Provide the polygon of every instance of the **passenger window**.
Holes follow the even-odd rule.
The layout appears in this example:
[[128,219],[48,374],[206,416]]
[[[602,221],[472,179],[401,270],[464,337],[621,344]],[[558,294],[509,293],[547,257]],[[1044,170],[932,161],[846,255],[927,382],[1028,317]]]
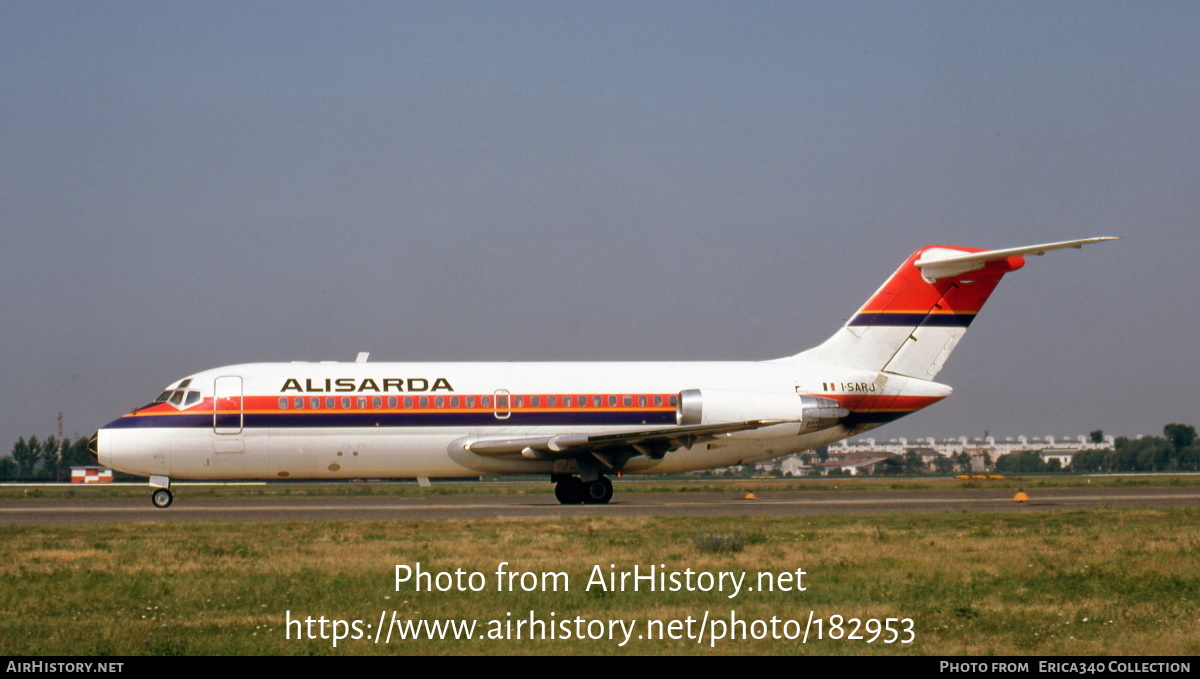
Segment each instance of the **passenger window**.
[[336,398],[329,396],[331,397],[326,397],[325,401],[325,405],[326,409],[335,409],[336,405]]
[[311,397],[310,400],[309,407],[312,409],[320,409],[320,399],[317,397]]
[[397,406],[397,401],[398,403],[397,397],[391,395],[388,399],[388,409],[395,409]]
[[341,405],[342,409],[350,409],[351,405],[351,401],[350,397],[341,397]]
[[435,407],[441,409],[444,405],[444,398],[440,396],[435,398]]
[[466,408],[475,408],[475,401],[474,397],[468,396],[466,399]]
[[654,404],[657,408],[662,406],[662,394],[655,394],[653,398],[654,398]]
[[599,395],[594,395],[592,400],[593,402],[593,407],[601,407],[602,403],[602,397]]
[[678,405],[677,404],[677,395],[672,394],[668,398],[669,405],[674,406]]
[[458,408],[460,404],[459,398],[455,396],[450,398],[450,404],[451,408]]
[[378,396],[374,396],[372,400],[372,408],[378,409],[382,407],[382,398]]
[[357,398],[357,409],[366,409],[367,405],[367,400],[365,396],[361,396]]
[[622,400],[625,407],[629,407],[632,406],[632,395],[624,395]]
[[304,408],[304,401],[302,397],[295,397],[293,403],[294,408],[298,410]]
[[617,404],[617,397],[614,395],[608,395],[608,407],[615,407]]
[[279,409],[284,410],[288,409],[288,399],[285,397],[279,397],[278,403]]
[[547,407],[556,407],[557,403],[557,399],[555,395],[551,395],[547,397]]
[[491,408],[491,397],[483,396],[480,400],[481,407],[486,408]]
[[520,408],[524,406],[524,396],[514,396],[514,407]]
[[419,397],[419,404],[421,408],[428,408],[429,404],[429,398],[425,396]]
[[570,395],[563,395],[563,406],[569,408],[572,404],[572,400]]
[[642,407],[646,407],[647,405],[647,397],[644,395],[639,395],[639,406]]
[[532,407],[540,407],[540,396],[531,396],[530,399]]
[[409,409],[413,407],[413,398],[410,396],[405,396],[403,402],[404,408]]

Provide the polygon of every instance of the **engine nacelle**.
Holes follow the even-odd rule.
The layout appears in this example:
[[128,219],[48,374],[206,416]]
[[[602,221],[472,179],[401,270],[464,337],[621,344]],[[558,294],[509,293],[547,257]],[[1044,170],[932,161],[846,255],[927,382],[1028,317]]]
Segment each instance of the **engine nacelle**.
[[757,437],[767,433],[779,436],[790,436],[822,430],[836,425],[850,413],[836,401],[828,398],[794,393],[758,392],[726,390],[692,389],[680,391],[677,412],[677,423],[682,426],[732,423],[759,420],[780,422],[781,423],[753,431]]

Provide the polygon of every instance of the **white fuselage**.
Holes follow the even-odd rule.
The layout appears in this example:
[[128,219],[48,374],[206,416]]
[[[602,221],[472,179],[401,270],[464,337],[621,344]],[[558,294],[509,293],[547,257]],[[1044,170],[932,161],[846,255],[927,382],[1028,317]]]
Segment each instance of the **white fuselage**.
[[96,449],[100,463],[131,473],[180,479],[320,479],[454,477],[514,473],[554,473],[556,461],[514,454],[482,455],[467,449],[475,441],[584,433],[627,432],[676,426],[679,392],[695,390],[787,399],[806,393],[836,400],[852,414],[844,421],[819,431],[802,433],[782,425],[724,434],[671,450],[660,456],[634,455],[622,465],[621,472],[681,472],[755,462],[824,445],[930,405],[951,393],[945,385],[900,376],[791,361],[691,363],[284,363],[235,365],[198,373],[169,387],[164,400],[128,414],[98,431]]

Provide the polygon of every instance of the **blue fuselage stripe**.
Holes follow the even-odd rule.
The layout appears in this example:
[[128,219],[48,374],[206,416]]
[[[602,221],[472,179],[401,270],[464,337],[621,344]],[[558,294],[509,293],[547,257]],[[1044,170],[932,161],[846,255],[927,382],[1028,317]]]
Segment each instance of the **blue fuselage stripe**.
[[[246,413],[241,428],[252,429],[298,428],[457,427],[520,426],[524,427],[553,426],[674,425],[676,421],[675,411],[605,411],[513,412],[506,418],[498,418],[491,412],[458,412],[448,410],[415,412],[333,412],[303,411],[283,413]],[[105,426],[110,429],[143,428],[212,428],[214,424],[212,412],[193,414],[176,414],[123,417]],[[220,427],[237,427],[237,415],[221,414]]]
[[970,313],[950,314],[933,314],[890,312],[872,312],[858,314],[849,322],[849,326],[894,326],[907,327],[924,326],[947,327],[968,327],[975,318],[975,314]]

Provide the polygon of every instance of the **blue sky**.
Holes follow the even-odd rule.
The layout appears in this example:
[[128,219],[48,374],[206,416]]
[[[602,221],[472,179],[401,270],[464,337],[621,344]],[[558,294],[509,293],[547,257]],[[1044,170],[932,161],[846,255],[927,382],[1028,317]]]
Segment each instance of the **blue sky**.
[[793,354],[829,336],[915,248],[931,243],[999,248],[1099,235],[1123,236],[1121,241],[1036,258],[1001,286],[938,378],[957,389],[952,399],[877,432],[881,436],[1033,435],[1158,433],[1166,422],[1200,423],[1194,397],[1200,370],[1194,355],[1200,207],[1200,10],[1196,3],[741,3],[693,2],[164,3],[6,2],[0,8],[0,313],[1,442],[52,432],[61,409],[67,435],[85,435],[190,372],[232,363],[269,360],[348,360],[364,349],[376,360],[753,360]]

